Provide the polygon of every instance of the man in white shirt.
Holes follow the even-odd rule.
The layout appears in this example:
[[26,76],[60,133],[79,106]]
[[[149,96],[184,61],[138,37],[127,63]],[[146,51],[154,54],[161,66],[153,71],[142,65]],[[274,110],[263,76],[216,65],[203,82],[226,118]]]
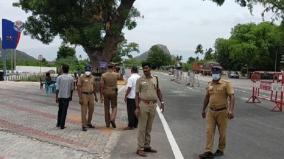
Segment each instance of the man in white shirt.
[[64,129],[65,127],[65,123],[69,102],[72,101],[72,98],[74,86],[74,80],[72,76],[68,74],[69,68],[69,66],[67,65],[62,65],[62,68],[63,74],[57,77],[56,82],[56,103],[60,104],[59,105],[59,107],[57,121],[56,127],[61,127],[59,128]]
[[127,84],[127,90],[126,92],[124,101],[127,103],[127,107],[128,121],[128,126],[124,129],[126,130],[130,130],[136,128],[137,128],[138,122],[138,120],[135,114],[136,105],[135,102],[135,95],[136,82],[140,77],[140,75],[138,73],[138,68],[134,66],[131,69],[131,75],[128,79]]

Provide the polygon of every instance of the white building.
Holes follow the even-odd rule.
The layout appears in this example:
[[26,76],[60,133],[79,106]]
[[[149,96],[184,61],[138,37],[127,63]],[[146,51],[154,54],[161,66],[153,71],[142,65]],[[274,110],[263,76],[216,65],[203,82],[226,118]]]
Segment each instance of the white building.
[[21,73],[44,73],[50,71],[52,71],[56,72],[56,67],[48,67],[32,66],[16,66],[16,72]]

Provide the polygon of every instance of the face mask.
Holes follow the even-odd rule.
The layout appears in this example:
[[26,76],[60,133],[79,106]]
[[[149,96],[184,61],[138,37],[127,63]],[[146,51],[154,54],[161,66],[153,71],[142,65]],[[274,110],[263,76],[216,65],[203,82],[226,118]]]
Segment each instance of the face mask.
[[212,79],[217,81],[218,80],[220,79],[220,74],[212,74]]
[[86,76],[90,76],[91,74],[91,72],[90,71],[86,71],[85,74]]

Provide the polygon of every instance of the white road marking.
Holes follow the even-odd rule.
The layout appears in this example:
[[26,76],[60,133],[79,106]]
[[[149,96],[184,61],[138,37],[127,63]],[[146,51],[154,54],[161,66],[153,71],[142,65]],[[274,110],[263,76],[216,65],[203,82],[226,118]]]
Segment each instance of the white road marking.
[[184,159],[184,158],[180,150],[179,146],[178,146],[170,128],[167,122],[164,117],[164,116],[159,108],[159,107],[157,104],[156,110],[158,113],[158,114],[163,126],[168,139],[172,150],[175,157],[175,159]]

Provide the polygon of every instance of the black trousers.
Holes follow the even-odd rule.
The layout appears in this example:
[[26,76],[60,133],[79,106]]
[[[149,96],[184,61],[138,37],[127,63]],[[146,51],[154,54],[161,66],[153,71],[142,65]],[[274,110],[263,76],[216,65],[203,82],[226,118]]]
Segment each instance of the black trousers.
[[60,98],[58,99],[59,101],[59,107],[57,119],[57,125],[55,126],[63,128],[65,127],[65,122],[67,114],[67,111],[69,104],[70,99],[68,98]]
[[136,105],[135,100],[136,99],[133,99],[127,98],[127,106],[128,122],[128,127],[135,128],[137,128],[138,122],[138,120],[135,114]]

